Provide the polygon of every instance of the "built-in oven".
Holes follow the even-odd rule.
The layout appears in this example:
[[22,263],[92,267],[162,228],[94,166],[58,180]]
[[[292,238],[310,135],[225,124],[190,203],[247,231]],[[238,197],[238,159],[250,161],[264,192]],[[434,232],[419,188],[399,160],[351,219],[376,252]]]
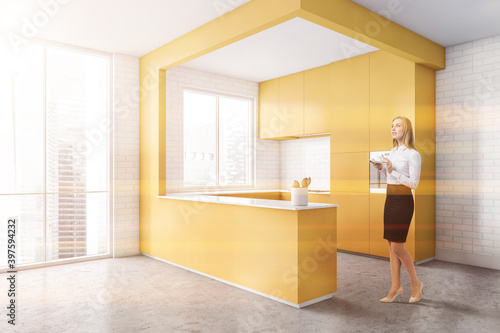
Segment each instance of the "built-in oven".
[[[370,180],[370,193],[385,193],[386,189],[386,185],[387,181],[386,174],[378,171],[371,162],[367,162],[370,164],[369,172]],[[381,160],[382,157],[388,157],[391,151],[375,151],[370,153],[370,160]]]

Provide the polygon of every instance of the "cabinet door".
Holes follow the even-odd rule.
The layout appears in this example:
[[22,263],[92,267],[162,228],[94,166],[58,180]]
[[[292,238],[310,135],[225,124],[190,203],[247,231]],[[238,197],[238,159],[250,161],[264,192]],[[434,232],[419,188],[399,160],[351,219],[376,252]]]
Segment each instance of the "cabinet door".
[[296,136],[304,133],[303,123],[304,125],[304,83],[303,81],[304,73],[300,72],[279,78],[279,117],[280,121],[279,132],[279,137]]
[[262,82],[259,85],[259,139],[266,139],[275,138],[279,137],[279,128],[280,124],[279,117],[279,78]]
[[331,154],[330,163],[330,188],[332,193],[346,192],[369,193],[369,152],[355,152],[353,153],[337,153]]
[[384,208],[386,196],[385,193],[371,193],[370,198],[370,254],[373,255],[385,257],[389,257],[389,252],[388,241],[383,238],[384,228],[383,222]]
[[415,63],[383,51],[378,51],[370,53],[370,142],[370,150],[374,151],[389,150],[392,146],[391,128],[392,120],[397,116],[404,116],[409,118],[415,127],[414,117],[415,105]]
[[370,93],[369,88],[369,54],[363,55],[330,64],[331,74],[331,87],[332,115],[330,135],[331,137],[331,153],[369,151],[369,122],[369,99]]
[[369,194],[365,193],[346,193],[342,194],[333,194],[333,202],[339,205],[337,212],[337,238],[338,248],[343,250],[362,253],[369,254],[370,244],[369,215]]
[[330,64],[305,71],[304,74],[304,134],[312,134],[329,132],[329,128],[331,115],[330,80]]

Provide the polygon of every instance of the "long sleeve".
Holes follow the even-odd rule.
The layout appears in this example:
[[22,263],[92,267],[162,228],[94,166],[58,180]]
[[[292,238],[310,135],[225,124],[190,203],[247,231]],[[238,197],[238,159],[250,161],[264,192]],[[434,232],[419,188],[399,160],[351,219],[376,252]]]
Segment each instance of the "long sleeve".
[[386,178],[387,178],[387,169],[385,165],[382,165],[382,168],[379,170],[377,171],[379,172],[381,177]]
[[409,158],[409,177],[403,175],[395,170],[392,171],[391,175],[400,183],[412,189],[416,189],[419,183],[421,171],[421,157],[419,153],[415,150],[411,150]]

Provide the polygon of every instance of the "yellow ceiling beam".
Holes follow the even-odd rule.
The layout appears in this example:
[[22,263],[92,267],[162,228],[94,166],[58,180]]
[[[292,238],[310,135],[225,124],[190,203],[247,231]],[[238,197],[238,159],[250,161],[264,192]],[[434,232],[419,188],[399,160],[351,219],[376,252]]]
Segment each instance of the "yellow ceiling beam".
[[[169,69],[260,32],[296,17],[302,18],[360,41],[414,62],[436,70],[445,68],[445,48],[349,0],[253,0],[151,52],[140,58],[151,64],[155,64],[155,68]],[[395,2],[381,13],[389,17],[405,10],[401,3]],[[349,53],[349,47],[344,51]]]
[[[393,16],[405,10],[404,5],[398,1],[390,2],[387,8],[377,14],[350,0],[301,0],[301,10],[298,16],[302,18],[340,33],[357,40],[424,66],[437,70],[445,69],[445,48],[389,20]],[[347,47],[346,52],[350,52]]]
[[252,0],[237,8],[176,39],[165,45],[145,55],[141,59],[156,63],[158,67],[166,70],[177,66],[228,45],[258,33],[281,23],[285,22],[298,16],[300,9],[300,0]]

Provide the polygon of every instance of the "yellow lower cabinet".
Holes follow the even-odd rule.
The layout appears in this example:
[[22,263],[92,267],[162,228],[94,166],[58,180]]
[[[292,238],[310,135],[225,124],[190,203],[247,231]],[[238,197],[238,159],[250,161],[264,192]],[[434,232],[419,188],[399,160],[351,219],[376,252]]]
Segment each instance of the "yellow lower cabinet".
[[337,153],[331,154],[330,165],[331,191],[334,193],[340,192],[361,193],[369,193],[369,152],[356,152],[354,153]]
[[383,239],[384,227],[383,222],[384,208],[386,196],[385,194],[374,193],[370,193],[370,221],[369,225],[370,235],[370,254],[385,257],[389,257],[389,251],[388,244],[387,240]]
[[337,224],[337,240],[339,249],[349,251],[370,254],[370,229],[369,231],[370,211],[369,209],[370,205],[369,194],[365,193],[345,193],[339,194],[333,193],[333,201],[339,205],[337,212],[338,219]]
[[[337,237],[336,218],[336,208],[332,209],[324,209],[304,210],[298,211],[298,251],[297,284],[298,288],[297,293],[297,303],[299,304],[322,297],[337,291],[337,252],[336,241]],[[283,274],[282,279],[287,275]]]
[[296,306],[336,292],[336,217],[337,207],[305,210],[290,210],[168,199],[159,199],[156,203],[161,219],[145,221],[141,228],[148,227],[147,232],[142,228],[140,239],[141,252],[248,289],[277,298]]

